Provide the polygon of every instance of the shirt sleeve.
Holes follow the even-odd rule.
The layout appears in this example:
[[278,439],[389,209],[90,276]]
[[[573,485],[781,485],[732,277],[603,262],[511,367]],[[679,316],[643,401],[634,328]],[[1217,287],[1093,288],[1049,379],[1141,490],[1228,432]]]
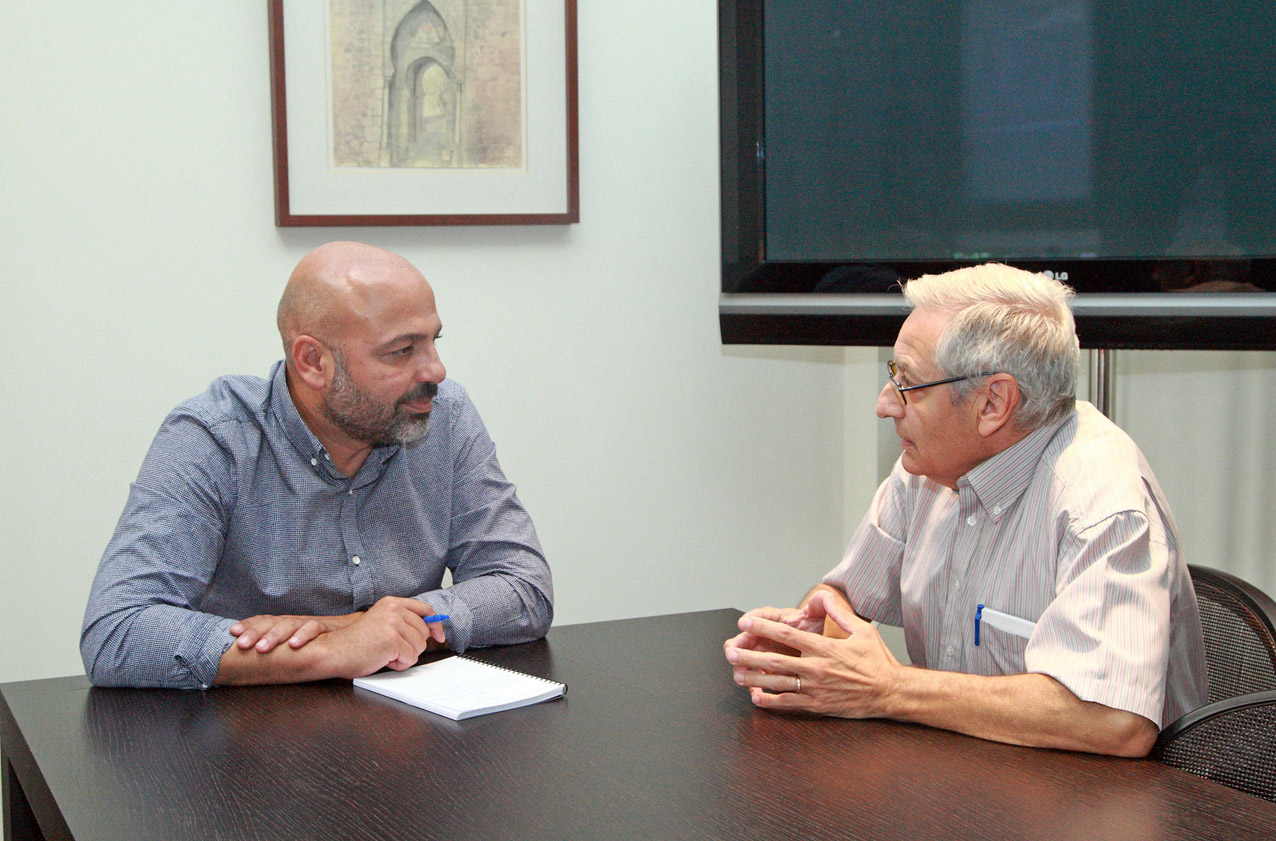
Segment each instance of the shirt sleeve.
[[85,612],[80,648],[86,671],[94,685],[207,689],[215,679],[221,657],[233,640],[228,629],[235,621],[195,610],[210,583],[223,547],[227,513],[233,505],[232,459],[219,445],[206,423],[179,408],[166,419],[148,452],[112,538],[100,562]]
[[823,577],[822,582],[843,591],[855,612],[864,619],[899,626],[903,624],[900,578],[905,549],[907,524],[906,501],[906,487],[901,474],[902,468],[898,462],[891,474],[880,486],[866,515],[850,541],[840,564]]
[[1072,535],[1060,558],[1057,595],[1040,617],[1025,652],[1025,670],[1054,677],[1080,699],[1142,715],[1161,727],[1166,688],[1165,681],[1169,654],[1170,588],[1173,563],[1157,519],[1153,520],[1143,511],[1118,512]]
[[470,647],[523,642],[541,638],[549,628],[553,614],[552,577],[531,520],[497,461],[495,446],[467,394],[461,389],[452,429],[454,470],[447,564],[452,573],[452,587],[418,595],[437,611],[451,616],[446,625],[450,647],[460,652]]

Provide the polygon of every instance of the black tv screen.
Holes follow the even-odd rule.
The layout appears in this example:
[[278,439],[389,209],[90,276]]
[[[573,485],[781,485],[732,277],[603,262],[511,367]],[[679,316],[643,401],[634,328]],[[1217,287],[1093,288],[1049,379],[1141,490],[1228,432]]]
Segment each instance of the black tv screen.
[[1276,18],[1270,3],[1157,0],[1131,4],[1060,0],[879,0],[873,3],[830,0],[720,2],[721,38],[723,237],[723,341],[890,345],[904,314],[897,283],[915,275],[993,260],[1059,276],[1079,291],[1075,307],[1082,343],[1094,347],[1276,348]]

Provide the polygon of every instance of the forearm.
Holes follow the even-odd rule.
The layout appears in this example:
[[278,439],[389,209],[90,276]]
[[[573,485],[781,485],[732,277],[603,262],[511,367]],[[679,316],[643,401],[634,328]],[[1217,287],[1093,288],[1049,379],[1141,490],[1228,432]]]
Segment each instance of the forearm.
[[299,645],[279,645],[264,651],[256,647],[233,646],[222,655],[216,680],[221,685],[300,682],[332,678],[350,679],[371,674],[385,667],[402,670],[415,665],[421,652],[445,642],[441,624],[422,621],[435,610],[432,605],[411,598],[384,597],[366,611],[352,614],[354,618],[336,630],[326,631]]
[[243,619],[231,626],[230,633],[235,636],[235,643],[220,657],[216,682],[220,684],[246,684],[298,682],[336,676],[331,663],[333,652],[326,642],[314,643],[320,637],[349,627],[366,614],[365,610],[347,614],[326,616],[288,615],[257,615]]
[[279,645],[264,653],[251,648],[246,650],[232,644],[221,657],[215,683],[219,685],[246,685],[292,683],[304,682],[341,676],[341,663],[338,653],[326,639],[324,634],[300,648],[293,648],[287,645]]
[[[351,678],[377,671],[381,666],[368,666],[365,659],[339,644],[339,638],[324,634],[299,648],[284,645],[276,646],[266,653],[232,646],[223,654],[215,681],[215,685],[252,685],[297,683],[334,678]],[[425,651],[440,649],[445,645],[432,639],[425,643]]]
[[881,716],[950,730],[1005,743],[1132,757],[1145,756],[1154,743],[1158,732],[1154,722],[1133,713],[1082,700],[1053,678],[1040,674],[989,677],[909,667],[903,667],[892,689],[883,695]]

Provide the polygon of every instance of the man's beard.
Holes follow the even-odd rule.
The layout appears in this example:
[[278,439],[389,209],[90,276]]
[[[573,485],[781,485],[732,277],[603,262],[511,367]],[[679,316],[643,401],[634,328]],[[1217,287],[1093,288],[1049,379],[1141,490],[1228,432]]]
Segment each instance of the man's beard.
[[343,360],[338,354],[333,382],[321,405],[324,417],[351,438],[377,446],[412,443],[426,437],[429,425],[429,413],[412,413],[401,409],[401,403],[433,399],[437,393],[438,385],[430,382],[422,383],[404,395],[391,407],[379,403],[352,381]]

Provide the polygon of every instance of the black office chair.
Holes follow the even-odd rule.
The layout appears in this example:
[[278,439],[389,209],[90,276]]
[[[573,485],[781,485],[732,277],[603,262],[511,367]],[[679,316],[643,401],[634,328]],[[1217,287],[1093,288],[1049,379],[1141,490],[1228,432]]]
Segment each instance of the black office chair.
[[1227,573],[1204,567],[1189,566],[1199,605],[1204,637],[1209,687],[1208,704],[1179,718],[1162,732],[1150,756],[1159,761],[1276,803],[1276,602],[1248,583]]

